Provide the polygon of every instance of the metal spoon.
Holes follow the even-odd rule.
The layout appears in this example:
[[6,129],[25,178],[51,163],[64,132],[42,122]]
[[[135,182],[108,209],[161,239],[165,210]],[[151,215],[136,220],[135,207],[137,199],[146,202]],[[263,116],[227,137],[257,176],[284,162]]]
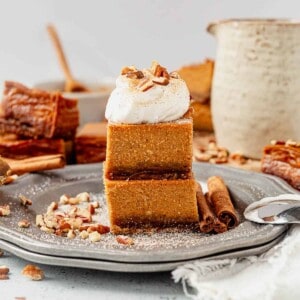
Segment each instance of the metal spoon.
[[71,72],[65,55],[59,38],[56,30],[54,26],[50,24],[46,27],[48,32],[55,49],[59,62],[60,65],[64,73],[66,82],[65,83],[65,92],[88,92],[89,90],[88,88],[81,83],[74,79],[74,78]]
[[281,224],[296,223],[300,223],[300,194],[296,193],[292,194],[282,194],[275,196],[267,197],[263,198],[258,201],[252,203],[245,209],[244,214],[246,219],[257,223],[266,224]]
[[300,223],[300,203],[292,203],[294,204],[286,203],[282,203],[279,202],[275,203],[271,203],[265,206],[260,207],[257,209],[258,217],[262,219],[264,221],[268,223],[275,224],[283,224],[296,223]]

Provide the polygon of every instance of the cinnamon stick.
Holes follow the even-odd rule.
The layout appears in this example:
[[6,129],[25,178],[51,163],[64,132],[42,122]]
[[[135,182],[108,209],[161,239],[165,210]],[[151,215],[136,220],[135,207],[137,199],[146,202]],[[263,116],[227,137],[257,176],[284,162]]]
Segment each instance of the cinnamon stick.
[[227,231],[228,229],[229,228],[225,225],[227,224],[225,224],[218,219],[216,218],[214,223],[213,230],[217,233],[222,233]]
[[196,193],[197,201],[200,217],[199,228],[200,226],[200,231],[204,233],[208,233],[212,231],[214,227],[214,221],[215,217],[214,214],[211,209],[202,191],[202,189],[199,183],[197,183],[197,188]]
[[9,165],[11,169],[11,173],[14,174],[20,175],[25,173],[32,172],[61,168],[65,166],[65,160],[64,155],[56,154],[58,155],[46,155],[29,158],[20,160],[9,159],[7,158],[3,158]]
[[238,225],[238,218],[237,214],[233,205],[227,188],[222,178],[218,176],[213,176],[208,179],[207,183],[208,187],[208,195],[212,204],[215,213],[219,221],[223,223],[230,229]]

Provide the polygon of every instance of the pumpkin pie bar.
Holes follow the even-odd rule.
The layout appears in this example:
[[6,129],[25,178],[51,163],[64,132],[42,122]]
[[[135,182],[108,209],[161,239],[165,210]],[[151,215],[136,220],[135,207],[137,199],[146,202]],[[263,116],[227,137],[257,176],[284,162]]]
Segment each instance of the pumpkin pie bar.
[[125,67],[118,78],[116,88],[111,95],[106,110],[106,116],[108,120],[107,151],[104,173],[105,192],[108,205],[111,230],[114,234],[125,233],[130,233],[141,230],[174,226],[194,226],[199,221],[196,196],[196,183],[192,171],[192,120],[189,113],[189,92],[183,80],[175,73],[169,74],[165,68],[154,62],[150,69],[138,70],[134,67]]
[[168,179],[168,175],[161,174],[155,179],[148,178],[144,176],[130,180],[112,180],[105,177],[104,180],[106,192],[106,198],[108,202],[109,217],[111,226],[111,230],[114,234],[131,233],[141,230],[155,229],[164,227],[185,226],[192,228],[196,228],[199,219],[198,214],[196,198],[196,184],[191,172],[186,179]]
[[262,161],[262,171],[265,173],[271,174],[279,177],[285,180],[296,189],[300,190],[300,143],[290,140],[285,142],[283,141],[272,141],[272,144],[265,146]]
[[30,89],[19,83],[7,81],[5,84],[2,106],[3,115],[0,119],[0,134],[12,133],[22,137],[31,138],[62,138],[67,140],[75,137],[76,130],[79,123],[79,113],[77,105],[77,100],[69,99],[64,98],[59,92],[49,92],[36,89]]
[[0,137],[0,155],[3,157],[13,159],[22,159],[34,157],[38,156],[47,155],[58,154],[65,155],[65,144],[63,139],[21,139],[15,135],[10,134]]
[[100,122],[96,123],[88,123],[83,126],[76,136],[75,142],[76,162],[80,164],[87,163],[91,163],[100,162],[105,160],[106,152],[107,130],[107,122]]
[[192,157],[192,134],[193,126],[192,119],[188,113],[182,118],[176,121],[153,124],[124,124],[108,123],[108,130],[107,152],[106,169],[106,173],[109,178],[117,178],[126,177],[138,173],[146,173],[151,174],[169,172],[173,172],[179,174],[189,173],[191,171]]
[[206,59],[203,63],[193,64],[192,65],[184,66],[177,71],[181,77],[186,83],[190,92],[191,98],[192,98],[191,105],[193,109],[193,125],[195,130],[206,131],[213,131],[212,117],[211,113],[210,104],[210,97],[214,66],[214,61],[210,59]]

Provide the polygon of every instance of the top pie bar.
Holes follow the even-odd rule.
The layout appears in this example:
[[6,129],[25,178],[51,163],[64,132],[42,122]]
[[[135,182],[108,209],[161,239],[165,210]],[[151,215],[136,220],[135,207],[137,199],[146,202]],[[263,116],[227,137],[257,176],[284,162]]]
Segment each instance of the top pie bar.
[[176,173],[178,178],[183,177],[192,170],[192,130],[193,126],[192,119],[188,113],[186,116],[176,121],[153,124],[108,124],[107,152],[106,163],[106,173],[109,178],[114,179],[124,179],[132,176],[136,176],[140,173],[148,175],[159,174],[163,174],[171,172]]
[[0,133],[10,133],[29,138],[57,138],[72,139],[75,135],[77,127],[79,123],[79,112],[77,106],[77,100],[66,99],[58,92],[48,92],[36,89],[30,89],[19,83],[7,81],[5,84],[4,95],[2,103],[2,112],[3,116],[0,119]]

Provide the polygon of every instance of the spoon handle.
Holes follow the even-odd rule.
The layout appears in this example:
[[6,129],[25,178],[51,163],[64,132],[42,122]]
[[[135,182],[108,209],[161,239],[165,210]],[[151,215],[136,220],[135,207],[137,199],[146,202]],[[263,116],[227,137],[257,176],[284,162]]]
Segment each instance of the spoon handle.
[[47,26],[47,30],[48,32],[56,52],[59,62],[60,65],[64,73],[67,80],[72,81],[73,81],[73,77],[70,70],[66,57],[63,50],[62,45],[60,41],[59,37],[55,28],[52,24],[50,24]]

